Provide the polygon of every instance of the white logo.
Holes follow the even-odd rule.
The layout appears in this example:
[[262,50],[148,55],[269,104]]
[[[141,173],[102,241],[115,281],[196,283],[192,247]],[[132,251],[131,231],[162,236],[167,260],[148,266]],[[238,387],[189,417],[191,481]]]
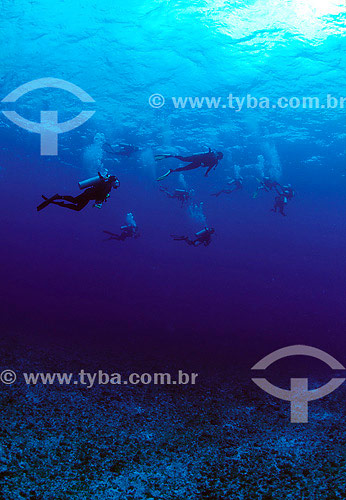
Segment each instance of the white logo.
[[149,103],[152,108],[157,109],[162,108],[165,104],[165,97],[160,94],[154,94],[149,97]]
[[[308,402],[322,398],[330,394],[345,382],[346,378],[333,378],[326,384],[314,390],[308,390],[308,379],[302,378],[291,378],[291,390],[285,390],[273,385],[264,378],[252,378],[253,382],[266,392],[273,396],[291,403],[291,423],[308,423]],[[302,345],[296,345],[277,350],[265,357],[251,368],[254,370],[263,370],[267,368],[276,361],[289,356],[303,355],[316,358],[324,362],[333,370],[345,370],[344,366],[340,364],[337,360],[328,354],[316,348]]]
[[[1,111],[7,118],[18,126],[31,132],[40,134],[41,138],[41,155],[57,156],[58,152],[58,135],[72,130],[80,126],[93,116],[96,111],[83,111],[73,119],[62,123],[58,123],[58,111],[41,111],[41,123],[33,122],[24,118],[14,111]],[[79,87],[67,81],[55,78],[43,78],[32,81],[20,86],[5,97],[2,101],[4,103],[14,103],[25,94],[34,90],[45,88],[54,88],[66,90],[74,95],[83,102],[91,103],[95,102],[92,97]]]

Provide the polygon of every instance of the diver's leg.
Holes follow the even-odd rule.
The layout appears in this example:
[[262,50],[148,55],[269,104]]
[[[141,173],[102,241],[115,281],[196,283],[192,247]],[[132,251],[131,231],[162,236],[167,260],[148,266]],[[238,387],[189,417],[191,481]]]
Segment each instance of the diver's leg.
[[232,190],[221,190],[220,192],[212,194],[211,196],[215,196],[217,197],[224,193],[225,194],[230,194],[234,191]]
[[196,246],[196,241],[199,241],[197,240],[192,240],[187,237],[185,239],[186,243],[190,246]]
[[108,234],[110,236],[116,236],[118,235],[109,231],[104,230],[103,232],[106,234]]
[[103,231],[104,233],[109,235],[109,239],[108,237],[105,241],[108,241],[113,239],[118,240],[119,240],[120,236],[116,234],[108,231],[103,230],[105,231]]
[[76,211],[80,211],[84,208],[86,207],[89,202],[90,201],[86,199],[82,201],[80,201],[76,204],[60,202],[51,202],[54,204],[61,207]]
[[59,196],[59,198],[58,199],[70,202],[71,203],[78,203],[78,198],[80,197],[75,197],[67,195],[62,195],[64,196]]
[[221,194],[225,192],[225,190],[222,190],[216,193],[211,194],[211,196],[213,196],[217,197],[221,195]]
[[78,203],[78,200],[79,196],[73,196],[65,195],[61,196],[58,194],[56,195],[55,196],[55,200],[52,201],[60,200],[69,201],[71,203]]
[[56,201],[57,200],[62,200],[67,201],[71,203],[77,204],[79,202],[80,196],[82,196],[84,195],[80,195],[76,197],[75,197],[68,195],[56,195],[55,198],[55,200],[53,200],[53,203],[57,204]]
[[201,166],[200,163],[195,163],[193,162],[183,167],[175,168],[177,169],[172,169],[172,172],[176,172],[187,171],[199,168]]
[[175,169],[171,169],[163,175],[158,178],[157,177],[157,181],[161,181],[172,173],[175,172],[179,172],[191,170],[196,169],[200,167],[200,164],[198,163],[190,163],[184,167],[180,167]]
[[112,240],[113,239],[117,241],[121,241],[122,239],[120,235],[114,234],[113,236],[108,239]]
[[160,189],[160,191],[164,192],[168,197],[171,196],[171,195],[167,188],[163,187],[158,188]]
[[186,236],[171,235],[172,238],[176,241],[182,241],[186,239]]
[[194,155],[190,156],[186,156],[174,155],[176,156],[171,156],[174,158],[184,162],[191,163],[196,163],[196,156]]
[[265,189],[264,186],[258,186],[255,192],[254,191],[253,197],[254,199],[257,198],[257,197],[260,192],[260,191]]
[[188,242],[189,240],[190,239],[186,236],[172,235],[170,236],[176,241],[184,241]]

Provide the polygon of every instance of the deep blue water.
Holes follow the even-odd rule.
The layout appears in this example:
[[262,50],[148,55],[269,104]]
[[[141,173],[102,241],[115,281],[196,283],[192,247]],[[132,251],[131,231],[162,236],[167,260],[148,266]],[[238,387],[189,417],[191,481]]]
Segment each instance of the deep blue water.
[[[40,157],[39,136],[20,129],[1,115],[0,199],[2,264],[1,269],[3,331],[27,333],[28,337],[84,343],[86,339],[114,349],[137,345],[141,350],[179,357],[184,350],[204,357],[211,353],[228,358],[243,356],[248,364],[270,350],[299,342],[326,349],[332,354],[345,353],[345,218],[345,109],[197,110],[173,109],[171,96],[244,96],[248,93],[260,97],[345,95],[345,5],[334,0],[236,1],[122,2],[96,1],[22,1],[3,1],[0,99],[22,84],[43,77],[61,78],[80,86],[94,98],[95,116],[80,128],[60,136],[58,157]],[[184,182],[195,191],[194,203],[203,203],[203,221],[160,192],[156,177],[173,163],[155,163],[154,154],[163,152],[189,154],[203,150],[210,146],[226,153],[218,168],[205,179],[201,169],[184,174]],[[78,183],[101,169],[117,174],[122,184],[100,211],[90,205],[78,214],[52,206],[39,213],[35,212],[43,194],[79,194]],[[61,122],[88,107],[63,91],[49,89],[30,93],[10,107],[29,119],[38,121],[40,110],[58,109]],[[260,155],[264,158],[264,172],[293,185],[296,195],[287,208],[287,218],[271,212],[274,193],[262,193],[252,200]],[[206,225],[216,227],[216,236],[209,247],[192,248],[171,239],[170,234],[192,234]],[[142,237],[124,242],[104,241],[103,230],[117,232],[130,211],[134,214]],[[116,160],[101,151],[104,139],[112,144],[129,141],[141,149],[131,157]],[[243,191],[214,199],[210,194],[224,187],[236,164],[245,178]],[[168,101],[163,109],[152,109],[147,102],[152,93],[161,93]],[[163,184],[173,189],[182,185],[178,174],[172,174]]]

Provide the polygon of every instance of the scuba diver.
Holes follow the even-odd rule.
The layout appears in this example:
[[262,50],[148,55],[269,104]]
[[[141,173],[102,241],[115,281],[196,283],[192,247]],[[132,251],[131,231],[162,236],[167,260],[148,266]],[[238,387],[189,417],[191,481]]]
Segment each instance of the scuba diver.
[[209,228],[205,227],[204,229],[195,234],[195,239],[190,239],[189,237],[185,236],[171,235],[172,238],[176,241],[185,241],[188,245],[196,247],[202,245],[206,246],[206,247],[210,245],[211,241],[211,236],[215,233],[215,229],[213,228]]
[[286,194],[281,194],[276,197],[275,198],[275,204],[273,208],[270,210],[276,213],[277,213],[278,210],[280,214],[284,216],[287,216],[287,214],[285,214],[284,210],[288,202],[288,198],[284,195]]
[[125,144],[121,143],[116,145],[117,146],[113,146],[107,143],[104,143],[103,148],[106,153],[111,154],[117,156],[124,156],[129,157],[134,153],[139,151],[139,148],[131,144]]
[[255,193],[253,194],[253,198],[256,198],[260,190],[264,190],[267,192],[271,191],[274,188],[279,196],[280,193],[279,188],[281,188],[282,189],[280,184],[276,181],[269,178],[271,177],[263,177],[263,179],[261,180],[257,179],[260,184],[257,189]]
[[181,202],[181,206],[183,206],[191,199],[194,192],[194,190],[179,189],[175,189],[173,193],[171,193],[168,189],[164,187],[160,187],[160,191],[164,192],[166,194],[168,198],[175,199],[179,200]]
[[121,226],[121,231],[122,231],[120,235],[112,233],[108,231],[103,231],[104,233],[109,235],[110,236],[107,240],[111,240],[124,241],[128,238],[133,238],[137,239],[140,235],[139,236],[138,228],[133,215],[132,213],[128,213],[126,219],[126,225]]
[[169,158],[174,158],[184,162],[188,162],[189,164],[183,167],[180,167],[175,169],[171,169],[163,175],[158,178],[157,181],[161,181],[162,180],[169,175],[174,172],[179,172],[192,170],[201,167],[207,168],[205,175],[206,178],[211,170],[216,168],[219,162],[223,157],[223,152],[212,151],[209,147],[209,151],[206,153],[200,153],[186,157],[177,155],[156,155],[155,160],[157,161]]
[[229,194],[233,193],[234,191],[241,190],[243,187],[243,181],[244,181],[243,177],[239,176],[239,177],[233,179],[227,183],[230,187],[230,189],[226,189],[222,190],[219,192],[211,194],[211,196],[219,197],[222,193]]
[[97,208],[102,208],[102,204],[109,198],[112,188],[117,189],[120,185],[120,181],[113,175],[102,176],[100,172],[97,176],[78,183],[81,190],[86,189],[83,193],[77,196],[68,196],[70,195],[60,196],[58,193],[50,198],[42,195],[44,202],[37,207],[37,211],[41,211],[49,205],[52,204],[72,210],[76,211],[80,211],[87,206],[90,201],[95,201],[93,206]]

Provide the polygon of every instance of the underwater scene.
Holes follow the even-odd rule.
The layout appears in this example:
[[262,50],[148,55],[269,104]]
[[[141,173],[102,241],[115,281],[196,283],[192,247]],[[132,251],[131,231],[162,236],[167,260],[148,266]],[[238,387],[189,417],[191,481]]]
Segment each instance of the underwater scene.
[[346,265],[346,167],[346,5],[344,0],[69,0],[2,0],[0,18],[0,176],[1,302],[0,369],[0,500],[321,500],[346,499]]

